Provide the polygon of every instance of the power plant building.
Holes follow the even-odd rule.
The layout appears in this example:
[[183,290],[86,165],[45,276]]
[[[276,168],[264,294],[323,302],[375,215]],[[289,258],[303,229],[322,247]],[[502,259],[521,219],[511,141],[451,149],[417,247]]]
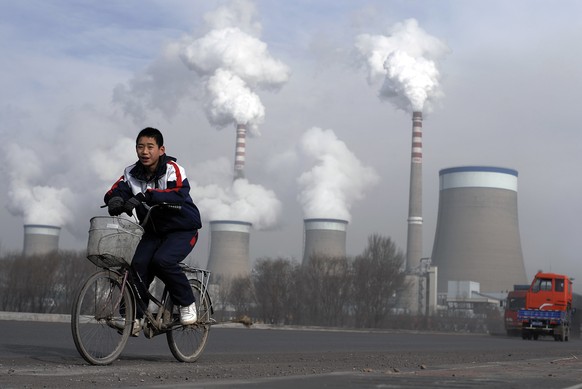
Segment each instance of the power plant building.
[[58,250],[58,246],[60,231],[60,227],[48,225],[26,224],[24,227],[23,256],[42,255]]
[[317,255],[321,255],[327,257],[344,257],[346,254],[346,245],[347,221],[338,219],[319,218],[304,219],[304,229],[305,233],[304,240],[304,247],[303,266],[308,263],[312,256]]
[[514,284],[527,284],[527,280],[521,246],[518,219],[517,192],[518,172],[512,169],[486,166],[464,166],[444,169],[439,172],[440,184],[437,226],[431,260],[433,265],[438,267],[438,293],[446,293],[448,281],[468,281],[479,282],[481,292],[500,292],[511,290]]
[[239,276],[246,276],[250,274],[251,267],[250,258],[250,232],[252,224],[247,222],[226,220],[218,220],[216,221],[210,221],[210,246],[208,264],[208,269],[215,276],[226,278],[233,278]]

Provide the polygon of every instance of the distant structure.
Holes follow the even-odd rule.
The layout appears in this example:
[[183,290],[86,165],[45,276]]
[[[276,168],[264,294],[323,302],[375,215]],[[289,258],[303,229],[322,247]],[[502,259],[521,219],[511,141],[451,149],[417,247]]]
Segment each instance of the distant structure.
[[215,276],[219,276],[223,278],[233,278],[239,276],[249,276],[251,268],[249,243],[250,245],[250,232],[252,224],[247,222],[227,220],[218,220],[216,221],[210,221],[210,246],[208,264],[208,269]]
[[438,216],[431,262],[438,267],[438,275],[437,288],[439,293],[446,293],[449,281],[469,281],[478,282],[482,292],[499,292],[511,290],[514,284],[528,284],[521,247],[518,220],[517,193],[517,183],[518,171],[506,168],[483,166],[463,166],[444,169],[439,172],[440,183]]
[[304,248],[303,265],[307,264],[313,255],[320,255],[328,257],[342,257],[346,255],[346,235],[348,222],[340,219],[318,218],[304,219]]
[[32,224],[26,224],[24,227],[24,232],[23,255],[26,256],[40,255],[47,254],[54,251],[58,251],[58,244],[61,228],[56,226]]

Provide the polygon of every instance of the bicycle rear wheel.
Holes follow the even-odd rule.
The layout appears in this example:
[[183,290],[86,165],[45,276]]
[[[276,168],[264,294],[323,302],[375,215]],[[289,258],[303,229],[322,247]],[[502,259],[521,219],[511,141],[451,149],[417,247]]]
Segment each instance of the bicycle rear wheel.
[[[201,283],[197,280],[189,280],[196,300],[198,322],[192,325],[176,325],[173,329],[166,333],[167,337],[167,341],[171,352],[178,361],[185,362],[195,362],[201,355],[205,347],[208,337],[210,329],[210,302],[207,294],[202,295]],[[174,314],[179,319],[179,313],[177,307],[173,307]]]
[[133,301],[127,283],[122,293],[120,274],[105,270],[93,274],[84,284],[74,302],[71,317],[71,325],[74,342],[78,351],[85,360],[94,365],[107,365],[117,359],[125,346],[132,330],[134,311]]

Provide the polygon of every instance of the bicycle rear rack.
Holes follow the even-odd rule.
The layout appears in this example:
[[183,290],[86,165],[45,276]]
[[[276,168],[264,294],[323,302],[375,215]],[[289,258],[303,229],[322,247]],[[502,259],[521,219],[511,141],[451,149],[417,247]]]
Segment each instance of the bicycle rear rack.
[[206,324],[216,324],[216,321],[209,316],[214,313],[214,311],[210,297],[209,288],[210,276],[211,272],[205,269],[197,268],[188,265],[183,263],[179,263],[183,271],[189,279],[194,279],[199,281],[201,285],[201,296],[208,295],[209,309],[210,309],[208,317],[206,319],[208,323]]

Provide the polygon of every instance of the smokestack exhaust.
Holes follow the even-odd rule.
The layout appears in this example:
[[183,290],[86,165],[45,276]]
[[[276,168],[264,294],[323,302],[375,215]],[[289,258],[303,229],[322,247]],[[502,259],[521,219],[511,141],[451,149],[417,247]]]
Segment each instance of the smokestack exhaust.
[[412,132],[411,159],[410,178],[409,203],[407,241],[406,260],[407,258],[406,268],[408,272],[413,271],[419,267],[422,256],[422,226],[423,222],[422,215],[422,112],[414,111],[412,118],[413,123]]
[[26,224],[28,225],[24,225],[24,232],[23,255],[26,256],[40,255],[47,254],[54,251],[58,251],[58,244],[60,232],[60,227],[48,225]]
[[245,171],[246,141],[246,134],[247,130],[246,125],[242,124],[237,124],[236,135],[235,162],[234,160],[234,180],[242,178],[245,178]]

